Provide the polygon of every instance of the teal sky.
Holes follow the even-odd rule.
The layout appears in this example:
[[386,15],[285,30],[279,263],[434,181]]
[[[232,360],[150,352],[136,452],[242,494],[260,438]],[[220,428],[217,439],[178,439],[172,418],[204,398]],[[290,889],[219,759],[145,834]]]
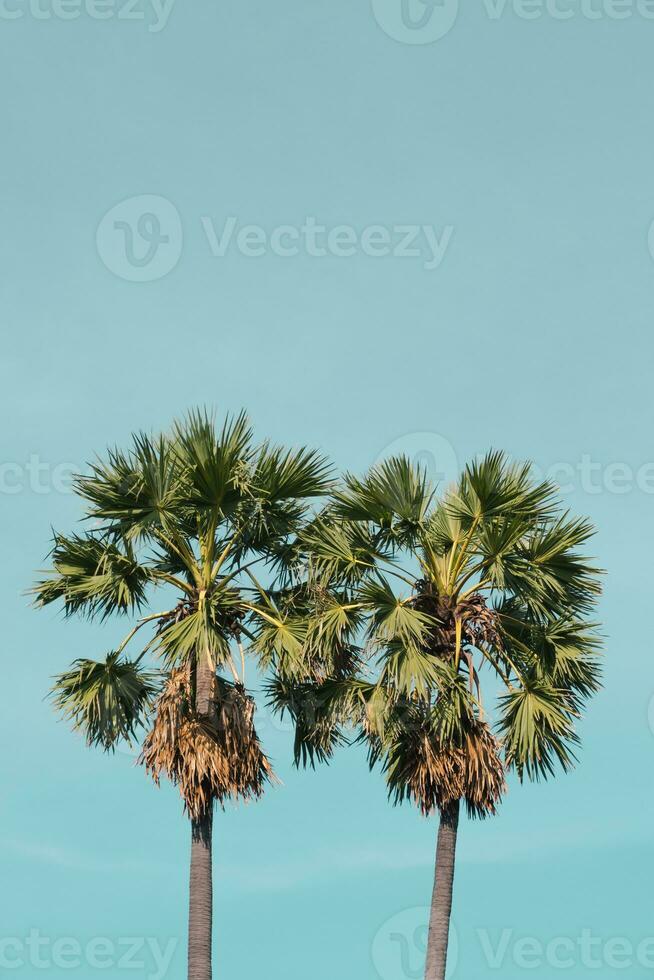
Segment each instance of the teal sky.
[[[129,756],[92,753],[55,718],[45,698],[51,676],[76,658],[106,651],[122,627],[65,622],[54,612],[34,613],[23,594],[47,554],[51,527],[70,529],[79,509],[65,489],[65,473],[140,428],[160,428],[196,404],[250,411],[258,433],[286,442],[317,445],[344,467],[363,470],[391,445],[417,455],[442,474],[493,445],[559,476],[568,505],[597,524],[596,554],[608,573],[600,614],[607,639],[605,689],[587,712],[579,768],[549,784],[512,788],[496,820],[462,826],[454,915],[459,945],[452,980],[568,976],[644,976],[654,965],[651,903],[654,689],[649,630],[654,489],[652,396],[654,269],[647,238],[654,215],[653,25],[648,4],[563,0],[543,8],[469,0],[443,38],[421,44],[457,14],[450,0],[432,13],[418,0],[410,13],[426,27],[402,27],[400,0],[249,1],[134,5],[61,6],[7,0],[0,14],[0,71],[3,83],[2,266],[4,438],[2,452],[4,663],[0,725],[0,942],[8,977],[156,977],[153,955],[140,951],[141,971],[118,965],[126,936],[178,942],[166,978],[184,980],[188,831],[175,790],[155,790]],[[421,916],[430,896],[436,827],[411,809],[387,806],[383,784],[353,749],[314,775],[292,770],[290,734],[264,717],[262,733],[283,782],[259,804],[230,809],[216,819],[216,960],[221,980],[267,977],[294,980],[412,980],[420,976]],[[105,937],[104,970],[86,959],[74,969],[51,944],[69,937],[82,945]],[[46,940],[40,969],[25,942],[33,929]],[[374,254],[395,249],[412,225],[415,255]],[[525,936],[551,950],[526,956]],[[487,952],[505,943],[499,970]],[[306,223],[328,229],[312,243]],[[234,234],[216,251],[228,218]]]

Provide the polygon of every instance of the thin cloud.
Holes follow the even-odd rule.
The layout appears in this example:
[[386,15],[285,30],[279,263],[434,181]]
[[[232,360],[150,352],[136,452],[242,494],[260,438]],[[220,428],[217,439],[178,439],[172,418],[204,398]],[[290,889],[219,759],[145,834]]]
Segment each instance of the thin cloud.
[[91,854],[51,844],[19,840],[3,840],[1,846],[3,851],[10,856],[15,856],[28,860],[75,871],[100,874],[133,872],[137,873],[146,872],[151,874],[154,869],[167,871],[173,870],[175,865],[156,863],[135,858],[124,858],[116,860],[100,859]]

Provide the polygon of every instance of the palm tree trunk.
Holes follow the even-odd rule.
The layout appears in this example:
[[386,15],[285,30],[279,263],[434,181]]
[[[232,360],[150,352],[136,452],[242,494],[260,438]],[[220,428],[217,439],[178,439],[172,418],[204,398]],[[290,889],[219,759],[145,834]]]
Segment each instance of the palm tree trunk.
[[211,980],[212,970],[212,814],[210,813],[201,820],[192,822],[192,829],[188,950],[188,980]]
[[445,980],[449,930],[452,901],[456,846],[460,804],[458,800],[446,808],[441,814],[437,844],[435,877],[431,907],[426,960],[425,980]]
[[[210,811],[197,820],[192,820],[191,858],[189,890],[188,976],[188,980],[212,980],[212,833],[213,815]],[[197,660],[195,670],[195,695],[196,711],[213,719],[216,712],[214,700],[215,688],[215,674],[205,657],[199,656]]]

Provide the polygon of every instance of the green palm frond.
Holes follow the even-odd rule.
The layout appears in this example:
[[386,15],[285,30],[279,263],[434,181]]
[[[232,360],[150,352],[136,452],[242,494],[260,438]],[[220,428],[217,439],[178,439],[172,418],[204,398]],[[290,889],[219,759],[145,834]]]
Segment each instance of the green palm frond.
[[212,662],[222,664],[229,656],[229,645],[219,624],[213,616],[210,607],[206,606],[196,609],[183,618],[173,621],[159,632],[156,641],[156,647],[162,656],[167,667],[183,664],[195,655],[206,657],[206,650],[211,652]]
[[502,628],[503,648],[495,651],[497,658],[503,663],[509,673],[518,666],[520,674],[516,681],[521,684],[521,677],[536,675],[548,679],[558,688],[564,689],[581,698],[588,698],[601,688],[601,640],[593,623],[570,616],[543,620],[539,617],[533,617],[531,608],[506,599],[496,610]]
[[114,749],[119,740],[131,742],[139,728],[144,726],[161,683],[159,673],[143,669],[135,662],[120,659],[119,653],[111,652],[103,662],[82,659],[75,662],[70,670],[58,676],[52,691],[55,706],[74,727],[83,733],[89,745],[99,746],[106,751]]
[[600,690],[602,669],[600,655],[602,643],[593,624],[572,619],[553,622],[545,631],[545,641],[553,650],[553,662],[549,674],[557,687],[569,690],[581,698],[588,698]]
[[306,509],[303,503],[290,500],[274,501],[257,497],[251,497],[240,504],[237,512],[230,516],[236,542],[231,557],[231,563],[236,566],[243,564],[250,555],[260,553],[267,555],[272,566],[277,566],[281,571],[289,566],[289,561],[297,560],[297,554],[293,555],[289,549],[290,539],[301,524]]
[[325,762],[330,760],[339,746],[346,744],[348,740],[343,728],[350,720],[348,705],[349,692],[346,684],[330,681],[320,684],[305,682],[296,683],[277,677],[267,685],[268,706],[282,718],[287,713],[292,720],[294,728],[294,765],[315,768],[316,762]]
[[581,519],[570,519],[566,513],[557,519],[537,528],[534,534],[530,536],[523,550],[524,559],[540,582],[543,593],[552,606],[563,611],[586,612],[592,608],[601,590],[599,579],[602,571],[592,564],[578,549],[589,542],[595,531],[588,521]]
[[309,671],[306,644],[308,624],[303,616],[276,614],[260,606],[251,608],[251,625],[255,637],[252,647],[253,652],[258,655],[262,670],[273,668],[285,677],[305,677]]
[[579,740],[574,728],[575,703],[569,692],[556,687],[544,680],[530,679],[519,688],[505,695],[500,699],[501,717],[499,726],[508,765],[515,768],[521,780],[525,775],[532,779],[546,778],[554,774],[556,761],[566,771],[571,768],[576,760],[574,749]]
[[153,580],[149,570],[138,562],[134,551],[129,543],[122,548],[111,541],[88,534],[83,536],[55,534],[52,552],[52,570],[48,577],[38,582],[31,591],[37,606],[45,606],[61,598],[66,614],[81,613],[92,617],[98,613],[104,618],[113,613],[128,614],[140,609],[145,602],[147,585]]
[[412,602],[412,597],[401,598],[395,594],[388,580],[381,573],[377,579],[364,582],[358,591],[358,598],[370,615],[368,634],[374,643],[383,644],[389,641],[395,641],[418,647],[424,643],[428,629],[434,625],[433,618],[415,608]]
[[534,520],[545,520],[557,511],[557,487],[549,482],[533,483],[530,463],[515,464],[510,463],[505,453],[491,449],[484,457],[469,464],[464,470],[455,493],[449,498],[448,505],[454,517],[468,524],[474,521],[484,522],[508,515],[525,517]]
[[328,515],[322,515],[308,526],[301,535],[303,546],[308,552],[311,565],[319,577],[325,577],[331,580],[339,580],[345,583],[355,583],[368,575],[378,561],[386,558],[386,551],[381,547],[368,527],[363,523],[333,521]]
[[169,440],[162,436],[154,439],[142,433],[134,436],[131,449],[126,453],[117,449],[109,450],[106,461],[98,461],[90,465],[90,474],[78,477],[75,490],[89,505],[89,516],[104,522],[109,529],[119,530],[123,537],[137,538],[151,528],[161,525],[166,519],[174,519],[179,509],[179,476]]
[[456,542],[463,537],[463,529],[461,521],[454,515],[454,507],[447,504],[452,498],[453,491],[447,490],[442,499],[437,502],[427,519],[422,537],[421,545],[440,557],[451,551]]
[[192,412],[184,422],[176,424],[174,430],[174,451],[177,462],[182,472],[186,506],[196,512],[207,512],[215,517],[230,515],[242,499],[248,494],[254,453],[252,442],[252,430],[245,413],[226,419],[220,432],[216,432],[215,424],[211,416],[204,412]]
[[384,539],[399,546],[410,543],[425,522],[434,491],[423,470],[415,467],[406,456],[390,457],[372,469],[362,480],[350,474],[346,475],[344,488],[335,492],[333,496],[334,513],[340,518],[349,521],[370,523],[377,526],[383,533]]
[[332,484],[332,467],[324,456],[315,451],[304,448],[296,450],[289,450],[264,444],[261,448],[255,463],[252,475],[252,484],[260,496],[269,501],[306,500],[324,495]]
[[238,564],[253,552],[264,552],[269,555],[271,566],[280,574],[285,575],[298,560],[301,549],[295,534],[298,528],[303,525],[309,501],[324,494],[331,484],[329,465],[322,455],[307,449],[288,451],[278,447],[272,448],[266,444],[258,451],[258,455],[252,466],[250,492],[242,498],[238,510],[230,516],[238,543],[232,554],[232,560]]
[[324,649],[330,649],[344,643],[353,643],[360,632],[365,620],[363,602],[353,601],[349,595],[342,593],[321,592],[317,590],[310,590],[308,599],[312,604],[309,610],[307,641],[310,646],[317,651]]
[[242,621],[247,614],[241,593],[229,584],[214,587],[209,593],[203,593],[196,602],[192,602],[179,613],[176,609],[170,617],[160,622],[156,643],[157,648],[161,653],[167,666],[178,666],[186,662],[194,655],[208,656],[211,663],[223,665],[230,655],[229,638],[238,635]]
[[397,640],[392,640],[385,643],[379,655],[380,675],[380,682],[389,685],[400,695],[410,695],[417,694],[423,698],[431,692],[437,691],[443,675],[444,666],[443,661],[417,646]]

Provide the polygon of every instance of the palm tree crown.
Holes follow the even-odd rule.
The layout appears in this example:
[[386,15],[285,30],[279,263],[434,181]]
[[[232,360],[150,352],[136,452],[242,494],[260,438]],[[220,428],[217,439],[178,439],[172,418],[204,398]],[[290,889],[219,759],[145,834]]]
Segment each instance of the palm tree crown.
[[[425,814],[464,798],[472,816],[493,813],[505,787],[504,773],[513,767],[521,778],[548,777],[558,762],[565,770],[571,766],[578,737],[574,726],[584,702],[599,686],[598,637],[589,618],[600,589],[598,571],[580,551],[594,532],[590,524],[562,512],[553,484],[532,481],[529,465],[512,465],[502,453],[492,452],[467,467],[456,484],[437,499],[424,474],[403,457],[391,458],[360,479],[349,475],[318,518],[306,530],[303,542],[313,570],[314,605],[312,627],[326,647],[348,648],[366,663],[366,670],[342,679],[327,679],[311,697],[311,724],[296,748],[298,759],[332,750],[352,720],[360,725],[360,738],[368,744],[371,765],[381,760],[394,799],[413,799]],[[297,691],[277,681],[271,693],[275,704],[301,720],[305,713]]]
[[[111,750],[120,739],[132,740],[138,728],[151,723],[141,758],[156,781],[163,772],[179,785],[189,816],[200,819],[214,800],[260,795],[272,772],[254,731],[254,703],[246,691],[246,657],[251,655],[262,670],[301,675],[300,648],[290,642],[275,603],[275,590],[282,594],[293,578],[295,539],[314,497],[324,494],[331,482],[325,458],[310,450],[288,451],[255,442],[245,415],[227,420],[219,432],[208,414],[195,413],[160,438],[137,435],[129,452],[114,450],[75,483],[95,527],[82,534],[55,535],[51,572],[33,589],[39,606],[62,600],[65,613],[104,619],[114,614],[140,617],[123,641],[102,660],[80,660],[58,678],[53,692],[56,704],[91,743]],[[149,628],[150,634],[135,658],[126,652]],[[166,596],[151,613],[148,608],[156,591]]]

